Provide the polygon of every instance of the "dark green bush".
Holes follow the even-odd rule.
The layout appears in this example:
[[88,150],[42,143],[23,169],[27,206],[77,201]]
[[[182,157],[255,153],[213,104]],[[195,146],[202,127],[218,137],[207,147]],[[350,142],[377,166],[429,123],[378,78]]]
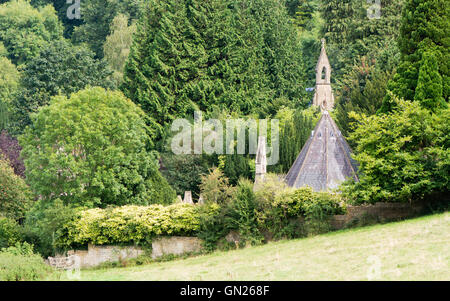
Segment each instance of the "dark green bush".
[[263,237],[259,231],[256,214],[257,204],[255,195],[253,191],[253,183],[250,181],[245,179],[241,179],[238,184],[237,190],[233,198],[233,200],[229,205],[228,213],[225,219],[226,227],[231,230],[232,229],[238,230],[242,240],[241,243],[259,244],[263,241]]
[[294,202],[292,198],[293,189],[289,187],[274,174],[267,174],[264,182],[260,187],[256,193],[257,208],[256,211],[257,220],[260,231],[264,233],[266,237],[273,239],[294,238],[303,236],[303,232],[299,226],[298,218],[301,216],[301,212]]
[[256,192],[253,191],[253,182],[241,179],[233,194],[225,201],[221,200],[219,214],[201,218],[200,229],[198,237],[205,241],[205,247],[209,250],[215,249],[220,242],[225,242],[224,237],[233,230],[239,233],[240,245],[251,244],[259,244],[266,240],[289,239],[330,231],[330,219],[333,215],[345,213],[345,209],[341,204],[339,195],[315,192],[309,187],[301,188],[296,190],[287,186],[277,175],[267,174],[265,180]]
[[21,244],[17,243],[14,247],[5,248],[0,251],[0,281],[23,281],[42,280],[49,274],[52,272],[52,268],[44,263],[43,259],[40,255],[34,254],[32,245],[25,243]]
[[203,240],[203,246],[206,251],[211,251],[215,250],[220,239],[222,239],[229,231],[225,223],[225,218],[227,211],[225,206],[218,207],[216,214],[206,214],[206,207],[201,206],[200,210],[199,219],[199,229],[197,237]]
[[74,219],[77,213],[81,209],[75,209],[65,205],[58,199],[50,203],[38,202],[27,214],[24,226],[24,230],[25,240],[31,243],[35,246],[35,250],[45,257],[54,255],[58,251],[64,251],[65,247],[58,243],[61,239],[67,235],[64,226],[65,225]]

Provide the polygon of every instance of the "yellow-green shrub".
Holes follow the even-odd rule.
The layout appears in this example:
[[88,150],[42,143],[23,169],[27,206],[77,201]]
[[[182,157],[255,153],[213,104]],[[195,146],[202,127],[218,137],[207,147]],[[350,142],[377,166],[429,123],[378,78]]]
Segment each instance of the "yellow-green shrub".
[[159,205],[141,206],[126,206],[104,209],[92,209],[83,211],[72,221],[66,225],[64,231],[67,234],[60,240],[59,245],[67,247],[74,245],[83,245],[90,243],[99,245],[108,244],[145,244],[150,242],[153,237],[160,236],[175,236],[179,235],[188,236],[192,236],[196,235],[200,227],[200,215],[213,215],[218,214],[219,206],[215,204],[201,206],[195,205],[178,203],[168,206]]

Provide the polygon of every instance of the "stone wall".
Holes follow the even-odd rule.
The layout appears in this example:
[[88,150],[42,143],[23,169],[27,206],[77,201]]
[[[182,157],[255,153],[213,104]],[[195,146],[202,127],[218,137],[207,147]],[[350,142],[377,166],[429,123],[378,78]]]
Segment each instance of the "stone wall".
[[156,258],[160,257],[164,255],[181,255],[187,253],[191,253],[200,252],[202,249],[202,244],[200,239],[196,237],[168,237],[166,238],[160,238],[152,242],[152,258]]
[[347,206],[347,213],[344,215],[334,215],[331,221],[331,226],[336,230],[341,229],[354,222],[360,221],[364,219],[373,219],[382,222],[399,220],[409,218],[420,214],[424,209],[425,205],[422,203],[408,204],[410,203],[380,203],[380,202],[373,205]]
[[[47,263],[56,268],[61,269],[83,268],[94,267],[106,262],[115,262],[127,259],[135,258],[143,254],[144,252],[141,248],[134,246],[99,246],[88,244],[88,250],[73,250],[68,252],[67,256],[59,255],[55,257],[49,257]],[[162,256],[171,254],[176,255],[181,255],[186,253],[199,252],[202,248],[201,240],[195,237],[162,237],[152,241],[152,258],[157,258]]]

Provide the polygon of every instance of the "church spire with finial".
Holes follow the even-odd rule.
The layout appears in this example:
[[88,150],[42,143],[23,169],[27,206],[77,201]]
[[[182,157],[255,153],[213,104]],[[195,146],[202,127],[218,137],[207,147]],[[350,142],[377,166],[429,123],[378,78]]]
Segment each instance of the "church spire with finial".
[[321,52],[315,69],[316,73],[316,82],[315,93],[313,101],[313,105],[321,107],[322,111],[328,111],[333,109],[334,105],[334,96],[331,87],[331,68],[326,51],[326,42],[324,38],[321,39],[322,45]]

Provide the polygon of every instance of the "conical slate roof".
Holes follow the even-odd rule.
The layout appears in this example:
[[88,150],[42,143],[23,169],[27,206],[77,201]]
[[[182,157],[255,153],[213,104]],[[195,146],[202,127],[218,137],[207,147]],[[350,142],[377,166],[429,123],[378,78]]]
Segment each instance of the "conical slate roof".
[[305,186],[311,186],[314,191],[322,191],[337,188],[339,184],[351,176],[357,181],[358,179],[356,174],[357,168],[357,162],[350,157],[351,152],[350,147],[327,111],[323,111],[322,117],[317,124],[312,134],[306,143],[286,176],[285,180],[289,186],[297,188]]

